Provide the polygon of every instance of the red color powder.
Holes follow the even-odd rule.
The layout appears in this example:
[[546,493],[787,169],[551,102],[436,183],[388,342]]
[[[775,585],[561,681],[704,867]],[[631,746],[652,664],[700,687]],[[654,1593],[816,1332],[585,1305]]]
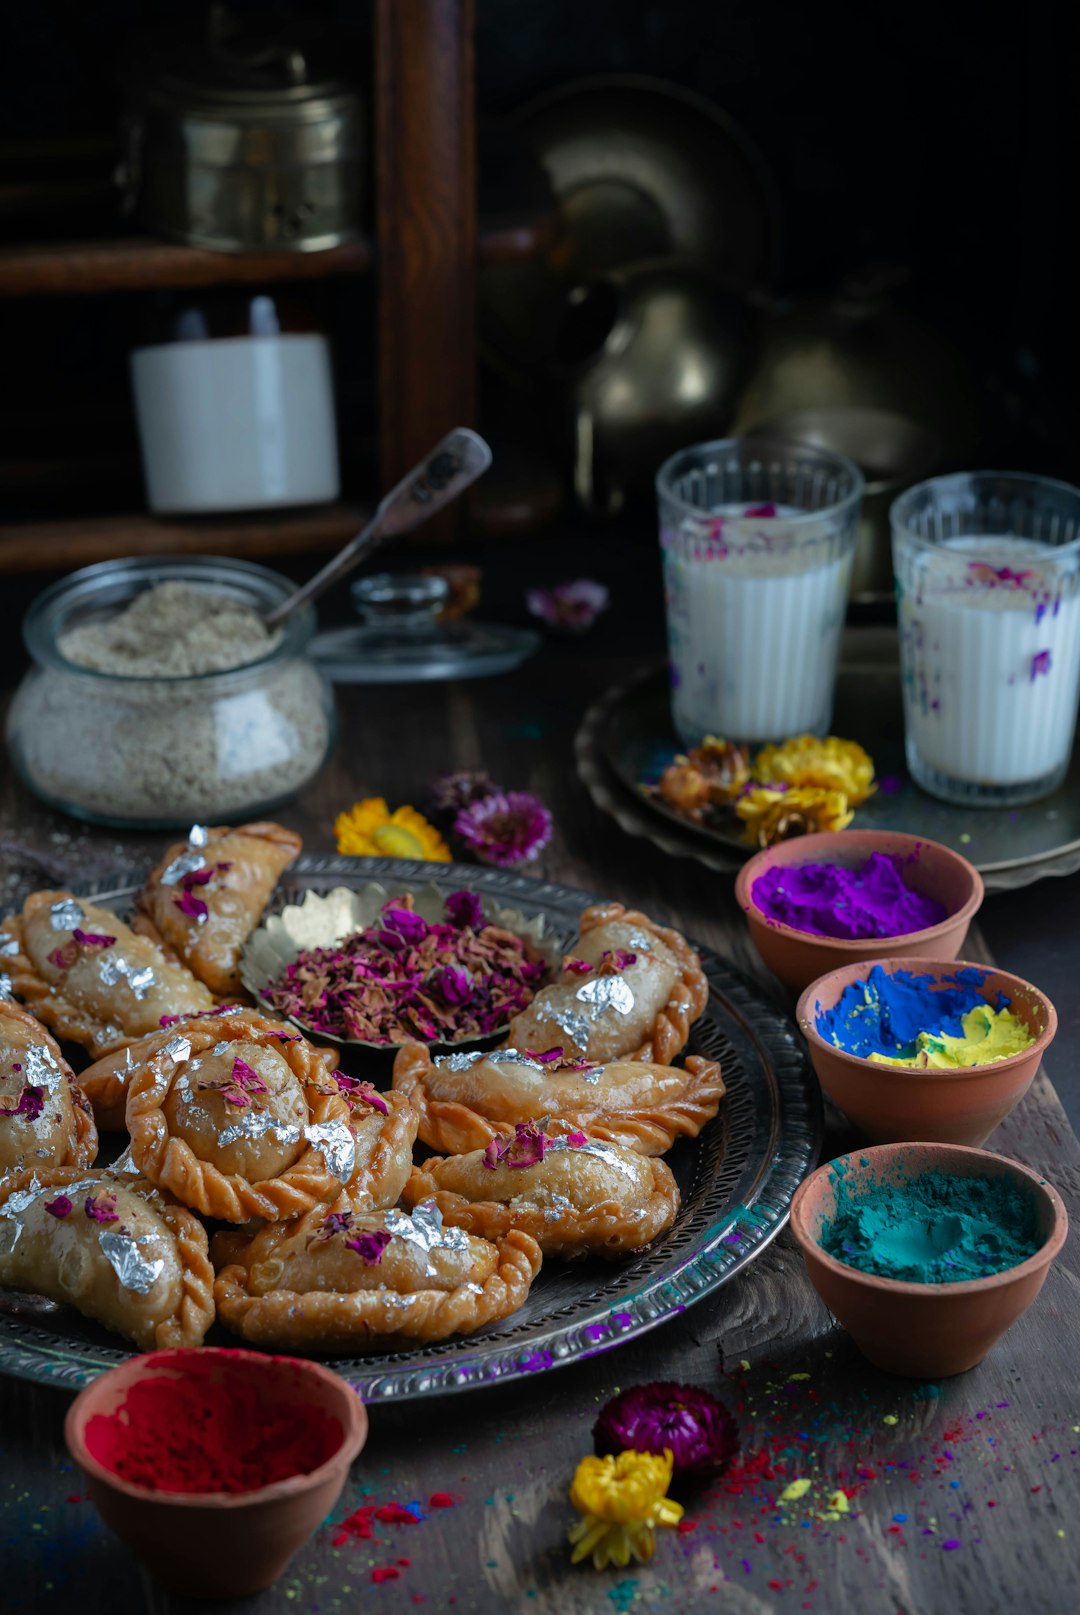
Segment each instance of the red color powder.
[[429,1507],[436,1509],[442,1509],[455,1506],[455,1500],[452,1495],[444,1491],[435,1491],[429,1499]]
[[373,1583],[378,1584],[397,1579],[400,1577],[400,1572],[397,1568],[391,1567],[374,1567],[371,1573],[371,1579]]
[[111,1414],[96,1414],[86,1423],[86,1448],[98,1462],[128,1482],[154,1490],[185,1493],[248,1492],[297,1474],[308,1474],[326,1462],[340,1446],[344,1434],[340,1423],[312,1403],[289,1397],[290,1381],[287,1372],[263,1375],[241,1353],[235,1363],[224,1362],[222,1353],[205,1363],[193,1352],[174,1359],[174,1367],[132,1384],[122,1404]]

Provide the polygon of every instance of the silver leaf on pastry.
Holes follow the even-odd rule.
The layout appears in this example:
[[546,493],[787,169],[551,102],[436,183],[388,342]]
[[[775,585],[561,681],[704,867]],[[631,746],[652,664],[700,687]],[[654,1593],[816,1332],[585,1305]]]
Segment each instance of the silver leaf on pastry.
[[354,1137],[347,1125],[342,1120],[308,1125],[304,1129],[304,1136],[312,1146],[321,1151],[328,1171],[341,1182],[346,1183],[352,1175],[355,1164],[356,1147]]
[[6,973],[0,972],[0,998],[12,998],[14,985],[11,976]]
[[189,1038],[182,1035],[175,1035],[161,1048],[161,1053],[169,1057],[176,1062],[180,1063],[189,1060],[191,1053],[191,1044]]
[[206,846],[209,838],[207,826],[199,824],[193,824],[189,833],[188,840],[189,846],[194,847],[202,847]]
[[583,1052],[586,1050],[591,1030],[590,1021],[584,1014],[565,1008],[561,1008],[539,997],[534,1003],[534,1011],[538,1019],[553,1021],[573,1044]]
[[72,898],[66,898],[52,905],[49,910],[52,928],[58,931],[70,931],[80,926],[85,916],[84,911],[77,901]]
[[409,1216],[394,1208],[383,1213],[384,1229],[394,1237],[400,1238],[417,1247],[426,1254],[438,1249],[468,1251],[468,1236],[464,1229],[444,1227],[442,1213],[433,1201],[424,1201],[417,1205]]
[[100,1248],[115,1272],[122,1286],[140,1295],[147,1295],[164,1268],[164,1258],[151,1261],[144,1260],[133,1237],[121,1231],[101,1229],[98,1236]]
[[269,1111],[249,1109],[244,1112],[238,1120],[221,1131],[218,1136],[218,1145],[225,1146],[243,1140],[257,1141],[270,1132],[283,1144],[294,1144],[300,1142],[302,1135],[300,1128],[292,1124],[281,1122]]
[[22,1056],[23,1077],[30,1086],[47,1089],[52,1095],[63,1089],[65,1081],[64,1075],[56,1061],[47,1048],[39,1045],[27,1047]]
[[117,951],[110,950],[101,956],[99,967],[100,978],[105,985],[110,986],[118,984],[122,980],[126,980],[134,996],[141,1001],[156,981],[155,971],[149,965],[139,969],[133,968],[132,964]]
[[18,955],[21,950],[19,941],[16,938],[12,937],[0,944],[0,957],[12,957]]
[[592,1006],[594,1013],[598,1015],[611,1008],[621,1015],[628,1015],[632,1010],[635,1002],[633,991],[627,982],[619,975],[609,975],[591,979],[580,987],[575,994],[576,999]]
[[165,885],[175,885],[186,875],[205,867],[205,858],[201,852],[193,847],[181,853],[168,864],[160,877],[160,884]]
[[12,1193],[0,1209],[0,1219],[5,1219],[0,1225],[0,1256],[7,1256],[13,1252],[22,1232],[21,1214],[31,1205],[42,1191],[40,1184],[35,1176],[26,1188]]

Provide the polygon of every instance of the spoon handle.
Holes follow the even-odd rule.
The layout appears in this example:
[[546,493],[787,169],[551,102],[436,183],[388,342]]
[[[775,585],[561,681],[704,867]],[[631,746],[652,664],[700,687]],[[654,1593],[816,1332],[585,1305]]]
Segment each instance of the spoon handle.
[[450,433],[380,501],[371,521],[316,574],[263,618],[268,627],[277,627],[301,607],[313,601],[350,572],[385,541],[413,530],[452,502],[490,466],[493,456],[486,441],[469,428],[457,428]]

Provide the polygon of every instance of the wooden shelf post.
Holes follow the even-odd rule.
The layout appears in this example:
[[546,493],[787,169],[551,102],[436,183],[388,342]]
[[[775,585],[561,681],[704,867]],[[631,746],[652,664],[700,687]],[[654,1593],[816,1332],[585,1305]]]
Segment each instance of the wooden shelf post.
[[390,487],[443,435],[455,426],[473,424],[476,398],[475,303],[477,235],[474,64],[475,0],[375,0],[374,128],[381,470],[384,487]]

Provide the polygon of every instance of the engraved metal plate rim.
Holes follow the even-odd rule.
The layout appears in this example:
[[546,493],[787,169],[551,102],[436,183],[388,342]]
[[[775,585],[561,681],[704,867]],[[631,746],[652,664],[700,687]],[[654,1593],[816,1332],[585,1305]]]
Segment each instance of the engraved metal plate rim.
[[[712,951],[698,944],[712,991],[699,1036],[749,1050],[757,1065],[727,1064],[729,1090],[722,1114],[687,1150],[694,1166],[707,1159],[706,1142],[712,1128],[749,1141],[743,1158],[723,1154],[692,1219],[705,1224],[701,1231],[667,1235],[640,1257],[605,1271],[590,1297],[560,1306],[557,1275],[545,1316],[515,1326],[514,1315],[492,1331],[402,1353],[325,1360],[368,1401],[403,1400],[450,1394],[516,1379],[607,1351],[664,1323],[714,1291],[754,1260],[783,1228],[796,1187],[818,1161],[823,1128],[820,1092],[792,1022],[762,1000],[751,983]],[[281,883],[286,894],[340,880],[361,882],[382,876],[463,883],[569,920],[600,896],[533,877],[496,870],[398,860],[302,855]],[[123,1342],[99,1344],[65,1336],[62,1310],[44,1307],[55,1329],[20,1315],[0,1315],[0,1372],[76,1391],[101,1373],[136,1354]],[[139,885],[126,874],[82,888],[80,894],[108,903],[129,901]],[[720,1175],[732,1179],[728,1193],[712,1202]]]

